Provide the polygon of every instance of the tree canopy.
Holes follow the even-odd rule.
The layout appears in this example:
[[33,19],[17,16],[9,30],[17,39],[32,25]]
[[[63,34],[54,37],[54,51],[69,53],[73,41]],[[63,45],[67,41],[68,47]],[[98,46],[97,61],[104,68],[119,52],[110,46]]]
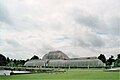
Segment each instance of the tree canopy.
[[5,66],[6,64],[6,57],[4,55],[0,54],[0,66]]
[[120,54],[118,54],[117,57],[116,62],[115,60],[115,65],[116,67],[120,67]]
[[106,57],[103,55],[105,54],[101,54],[98,56],[98,60],[99,59],[104,63],[106,63]]
[[111,57],[108,59],[106,64],[108,65],[112,65],[113,62],[115,62],[115,59],[113,59],[114,57],[112,54]]

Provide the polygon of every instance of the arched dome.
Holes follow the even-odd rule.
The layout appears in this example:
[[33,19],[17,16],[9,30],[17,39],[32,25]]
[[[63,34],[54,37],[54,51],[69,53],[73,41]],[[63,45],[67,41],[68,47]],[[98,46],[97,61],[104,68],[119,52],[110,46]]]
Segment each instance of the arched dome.
[[49,59],[69,59],[69,57],[61,51],[53,51],[49,52],[49,53],[44,55],[42,59],[44,60]]

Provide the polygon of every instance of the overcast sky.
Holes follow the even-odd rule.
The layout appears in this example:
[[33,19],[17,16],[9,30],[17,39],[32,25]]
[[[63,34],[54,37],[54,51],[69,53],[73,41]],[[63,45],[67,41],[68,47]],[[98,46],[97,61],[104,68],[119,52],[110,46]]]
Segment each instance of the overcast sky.
[[107,58],[111,55],[115,56],[120,53],[120,0],[0,0],[0,53],[8,57],[15,59],[26,59],[30,58],[34,55],[41,57],[50,51],[60,50],[66,54],[70,57],[80,57],[93,56],[97,56],[102,53],[103,55],[104,53]]

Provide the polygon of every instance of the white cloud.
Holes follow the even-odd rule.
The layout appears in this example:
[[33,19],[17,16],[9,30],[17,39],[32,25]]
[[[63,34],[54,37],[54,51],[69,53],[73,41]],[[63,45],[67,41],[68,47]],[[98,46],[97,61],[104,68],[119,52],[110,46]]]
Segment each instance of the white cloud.
[[21,59],[25,59],[29,58],[35,54],[41,57],[45,54],[52,50],[60,50],[64,52],[69,56],[71,57],[94,56],[98,56],[100,53],[100,51],[104,53],[108,58],[108,56],[113,54],[114,55],[119,53],[119,47],[118,43],[120,43],[120,36],[119,38],[120,33],[119,29],[120,23],[119,25],[120,19],[120,13],[119,9],[120,5],[120,1],[118,0],[91,0],[93,1],[87,0],[35,0],[1,0],[0,3],[0,35],[0,53],[2,53],[13,58]]

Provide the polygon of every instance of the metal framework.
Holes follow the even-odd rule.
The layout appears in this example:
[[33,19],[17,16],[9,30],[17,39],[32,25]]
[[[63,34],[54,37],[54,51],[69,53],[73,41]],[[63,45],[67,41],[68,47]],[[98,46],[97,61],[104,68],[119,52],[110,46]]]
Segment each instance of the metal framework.
[[98,59],[85,59],[81,60],[31,60],[27,62],[26,62],[24,66],[38,67],[70,67],[68,68],[72,67],[76,67],[74,68],[81,67],[100,67],[104,66],[103,62]]

